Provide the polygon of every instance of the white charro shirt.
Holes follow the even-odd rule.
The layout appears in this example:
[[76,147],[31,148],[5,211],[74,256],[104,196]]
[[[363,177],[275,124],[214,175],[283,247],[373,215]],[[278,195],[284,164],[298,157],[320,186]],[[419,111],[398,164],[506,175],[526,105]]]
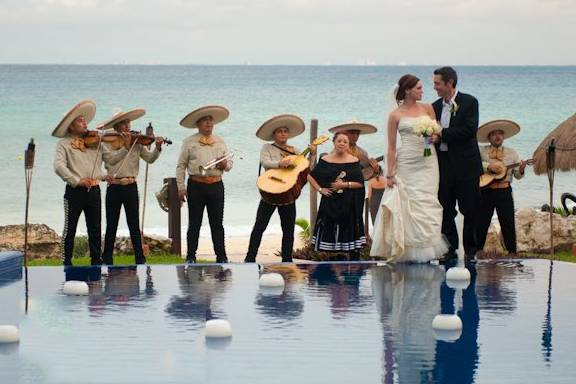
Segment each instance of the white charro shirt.
[[[262,146],[261,152],[260,159],[261,164],[265,170],[279,168],[279,163],[282,159],[290,154],[287,152],[283,151],[271,143],[267,143]],[[291,146],[287,146],[286,150],[287,149],[296,154],[300,153],[298,149]]]
[[[223,156],[229,152],[223,139],[213,134],[214,144],[210,145],[202,145],[199,141],[202,136],[199,132],[183,140],[180,154],[177,165],[176,172],[176,177],[179,190],[185,190],[185,178],[186,172],[192,176],[203,175],[200,171],[200,167],[214,160]],[[224,171],[213,167],[206,171],[205,176],[221,176]],[[228,159],[225,171],[230,171],[234,162]]]
[[114,151],[103,145],[100,151],[96,148],[86,148],[83,150],[77,148],[73,143],[77,138],[68,136],[58,141],[54,162],[54,168],[55,172],[64,182],[73,187],[77,187],[81,179],[86,178],[91,178],[99,180],[103,180],[105,175],[102,171],[102,162],[103,160],[110,164],[116,164],[129,152],[124,148]]
[[127,150],[125,156],[119,161],[114,164],[111,163],[105,155],[103,159],[104,163],[109,175],[118,178],[132,177],[135,178],[139,175],[139,169],[140,157],[146,162],[150,164],[154,162],[159,156],[160,152],[156,147],[154,142],[153,149],[149,149],[145,146],[139,143],[135,143],[131,151]]
[[[449,128],[451,115],[451,109],[458,92],[456,89],[453,95],[449,102],[447,102],[442,98],[442,110],[440,120],[440,124],[442,128],[447,129]],[[441,142],[439,147],[440,151],[448,151],[448,144],[444,142]]]
[[[501,162],[507,166],[520,162],[520,159],[516,151],[513,149],[502,145],[500,148],[494,147],[492,145],[480,146],[480,151],[483,169],[486,173],[490,163],[497,161],[496,159],[490,159],[490,151],[500,149],[502,153],[502,158]],[[524,177],[524,173],[520,173],[519,167],[515,167],[508,170],[506,176],[502,181],[512,183],[513,178],[520,179]]]

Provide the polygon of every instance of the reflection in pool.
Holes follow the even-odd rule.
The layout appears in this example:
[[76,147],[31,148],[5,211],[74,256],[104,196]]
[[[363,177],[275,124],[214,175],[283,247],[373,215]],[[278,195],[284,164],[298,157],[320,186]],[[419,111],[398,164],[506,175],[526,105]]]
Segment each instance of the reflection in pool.
[[[451,289],[445,284],[445,267],[434,265],[377,265],[373,263],[339,263],[258,265],[221,265],[108,267],[44,267],[29,269],[29,312],[25,314],[24,282],[21,277],[0,276],[0,324],[19,324],[22,337],[20,344],[0,347],[0,382],[63,383],[173,383],[203,382],[224,383],[309,383],[373,382],[388,383],[479,383],[572,382],[576,334],[573,325],[576,309],[573,293],[576,289],[576,265],[556,262],[553,269],[548,261],[527,260],[523,261],[483,262],[469,266],[472,280],[465,290]],[[462,333],[454,343],[437,340],[431,326],[434,315],[456,313],[463,321]],[[203,335],[205,321],[218,318],[230,320],[234,332],[232,339],[212,343]],[[62,294],[62,285],[67,280],[86,280],[90,287],[89,297],[69,297]],[[287,283],[280,289],[260,289],[257,278],[264,272],[281,273]]]

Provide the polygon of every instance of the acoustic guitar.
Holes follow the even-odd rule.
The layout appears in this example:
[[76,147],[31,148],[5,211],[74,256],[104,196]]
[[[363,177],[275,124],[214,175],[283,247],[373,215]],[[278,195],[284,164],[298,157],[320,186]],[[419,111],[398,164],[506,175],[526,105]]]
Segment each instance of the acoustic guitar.
[[[501,161],[495,161],[490,164],[497,164],[501,166],[501,171],[498,173],[493,173],[487,170],[480,177],[480,187],[483,188],[487,187],[494,182],[502,180],[505,178],[509,170],[518,167],[521,163],[519,162],[508,165],[504,165]],[[533,165],[534,161],[533,159],[526,159],[527,165]]]
[[[257,178],[257,185],[263,200],[273,205],[287,205],[293,203],[299,196],[303,187],[306,183],[310,165],[309,161],[306,157],[309,151],[309,147],[299,155],[286,156],[291,159],[293,166],[289,168],[285,168],[269,169]],[[329,136],[320,136],[314,140],[312,144],[319,145],[329,140]]]
[[[362,172],[363,178],[366,182],[367,181],[373,178],[379,174],[369,165],[365,166],[367,167],[362,168]],[[384,155],[373,159],[377,162],[383,161],[385,157]]]

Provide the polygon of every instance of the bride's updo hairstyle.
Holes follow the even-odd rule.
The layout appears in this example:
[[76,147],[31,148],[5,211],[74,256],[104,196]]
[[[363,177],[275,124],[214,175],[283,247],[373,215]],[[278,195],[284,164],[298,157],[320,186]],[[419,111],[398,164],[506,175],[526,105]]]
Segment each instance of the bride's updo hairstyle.
[[403,76],[398,80],[398,89],[395,96],[397,104],[400,105],[404,100],[406,96],[406,91],[411,89],[415,87],[420,80],[419,78],[411,74],[407,74]]

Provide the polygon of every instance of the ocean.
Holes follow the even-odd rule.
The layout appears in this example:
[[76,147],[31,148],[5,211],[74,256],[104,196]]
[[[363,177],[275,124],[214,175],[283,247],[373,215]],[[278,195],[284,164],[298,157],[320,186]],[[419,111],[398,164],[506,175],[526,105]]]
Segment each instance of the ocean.
[[[277,114],[296,113],[308,123],[315,117],[319,122],[319,134],[327,133],[328,128],[353,119],[375,125],[380,130],[376,134],[359,138],[359,143],[374,157],[384,154],[386,148],[381,130],[385,128],[387,99],[391,88],[401,75],[411,73],[421,78],[425,87],[424,101],[431,102],[437,98],[432,86],[432,72],[435,67],[423,66],[148,66],[114,65],[0,65],[0,132],[5,135],[0,168],[0,225],[24,223],[25,185],[22,156],[30,138],[37,143],[30,209],[30,223],[46,223],[60,233],[63,226],[63,202],[64,184],[53,170],[53,158],[57,139],[50,134],[64,114],[82,98],[93,98],[97,104],[97,113],[89,128],[111,116],[115,109],[145,108],[148,114],[133,123],[133,129],[143,130],[150,121],[156,134],[170,138],[175,145],[165,147],[159,159],[150,167],[145,225],[145,232],[167,235],[167,215],[156,202],[154,193],[160,189],[164,178],[175,176],[175,167],[182,139],[196,132],[179,126],[180,119],[194,108],[209,104],[223,104],[231,110],[230,118],[216,127],[215,133],[223,137],[235,155],[234,167],[225,177],[226,200],[224,221],[227,236],[248,236],[254,221],[259,198],[256,182],[261,141],[255,137],[255,132],[262,122]],[[465,66],[456,68],[459,74],[458,90],[477,96],[480,104],[480,122],[503,118],[517,121],[522,128],[521,133],[504,144],[516,149],[522,159],[529,158],[542,139],[561,122],[576,112],[576,67]],[[538,207],[548,201],[548,179],[544,176],[535,176],[529,168],[525,178],[513,184],[516,207]],[[562,192],[576,193],[575,174],[558,172],[555,183],[555,204],[559,204],[559,197]],[[308,187],[297,202],[298,217],[309,216]],[[281,233],[278,217],[274,215],[267,233]],[[305,148],[308,137],[306,133],[290,142],[300,148]],[[144,192],[144,165],[139,180],[140,194]],[[210,234],[206,214],[201,236]],[[128,233],[122,215],[119,232]],[[332,144],[326,143],[318,151],[329,151]],[[78,230],[85,233],[85,226],[82,218]],[[183,226],[187,226],[187,213],[183,210]]]

